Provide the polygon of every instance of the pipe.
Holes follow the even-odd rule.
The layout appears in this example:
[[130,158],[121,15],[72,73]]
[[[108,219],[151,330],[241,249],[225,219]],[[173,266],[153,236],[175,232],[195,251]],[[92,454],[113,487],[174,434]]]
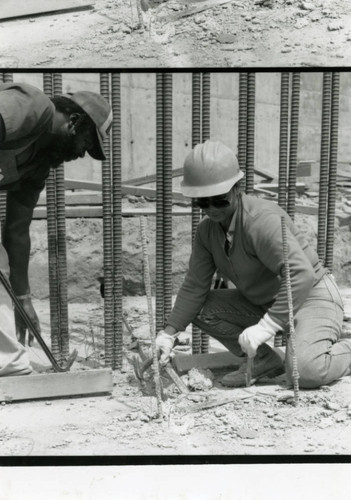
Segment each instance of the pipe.
[[254,175],[255,153],[255,100],[256,84],[255,80],[256,76],[254,72],[249,72],[248,75],[247,100],[247,131],[246,154],[246,193],[250,195],[254,193]]
[[337,72],[333,72],[332,79],[331,121],[330,134],[329,177],[328,206],[327,221],[326,248],[326,253],[325,266],[329,268],[332,272],[333,264],[334,231],[335,223],[335,217],[336,197],[337,191],[336,187],[337,175],[338,138],[339,116],[340,79],[340,74]]
[[[105,365],[112,368],[114,363],[114,313],[113,280],[113,265],[112,206],[112,195],[111,184],[112,186],[111,166],[110,137],[104,141],[104,147],[106,159],[102,161],[102,188],[103,210],[103,246],[104,268],[104,315],[105,337]],[[100,91],[102,96],[110,103],[110,75],[107,73],[100,73]]]
[[163,330],[165,321],[164,314],[164,261],[163,257],[164,253],[163,244],[164,237],[163,218],[164,220],[163,207],[163,163],[164,159],[163,142],[164,131],[163,130],[163,73],[157,73],[156,76],[156,263],[156,295],[155,299],[156,305],[156,332]]
[[322,112],[321,131],[320,168],[319,189],[318,223],[317,248],[317,252],[320,259],[323,263],[325,259],[326,229],[328,195],[329,156],[330,150],[330,126],[331,110],[332,88],[332,72],[324,72],[323,77]]
[[[192,76],[192,149],[201,142],[201,73],[193,73]],[[196,325],[192,324],[192,353],[197,354],[201,352],[201,330]],[[193,244],[197,227],[201,217],[201,213],[199,207],[192,206],[192,244]]]
[[[66,360],[69,356],[69,340],[68,317],[68,305],[67,282],[67,262],[66,239],[65,199],[64,165],[62,164],[56,168],[55,173],[56,205],[56,220],[57,242],[57,261],[59,302],[58,306],[60,316],[59,320],[60,328],[60,344],[61,358]],[[62,74],[53,73],[53,92],[54,96],[58,95],[62,95]]]
[[121,141],[121,78],[120,73],[112,73],[111,77],[113,125],[112,126],[112,193],[113,215],[113,274],[114,320],[114,346],[113,369],[121,369],[123,362],[123,281],[122,258],[122,174]]
[[247,138],[247,119],[248,85],[248,73],[239,73],[239,86],[238,109],[238,161],[240,169],[244,172],[245,176],[240,182],[240,190],[244,190],[246,171]]
[[297,168],[298,143],[299,123],[300,93],[300,73],[293,73],[292,80],[291,112],[290,119],[290,140],[289,163],[288,186],[287,212],[292,219],[294,219],[295,211],[296,180]]
[[[53,355],[60,363],[61,359],[60,332],[60,320],[59,297],[58,269],[57,246],[56,202],[55,176],[56,174],[52,168],[46,182],[47,223],[48,251],[48,264],[49,286],[50,314],[51,338],[51,346]],[[53,73],[43,73],[43,87],[45,94],[49,97],[53,96]]]
[[289,139],[288,135],[289,131],[289,103],[290,81],[290,75],[286,72],[281,72],[281,84],[280,107],[280,131],[279,154],[279,168],[278,191],[278,204],[285,212],[287,208],[287,181],[288,159],[288,145]]
[[173,134],[172,119],[173,121],[173,75],[169,73],[163,73],[163,80],[164,107],[163,122],[164,154],[163,183],[163,230],[164,284],[164,311],[165,319],[168,317],[172,309],[172,179],[173,160],[172,156]]

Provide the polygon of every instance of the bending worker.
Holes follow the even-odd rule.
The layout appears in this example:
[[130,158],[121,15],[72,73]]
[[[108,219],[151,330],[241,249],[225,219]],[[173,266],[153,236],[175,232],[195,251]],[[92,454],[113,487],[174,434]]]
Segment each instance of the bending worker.
[[[9,278],[13,290],[39,331],[40,327],[37,315],[32,305],[28,275],[30,248],[30,234],[29,230],[34,208],[44,187],[51,168],[56,168],[63,162],[71,161],[84,156],[86,151],[95,159],[100,160],[104,159],[103,141],[107,136],[112,120],[110,105],[97,93],[83,91],[50,99],[40,90],[28,84],[9,83],[0,85],[0,189],[7,191],[6,219],[2,233],[2,244],[0,244],[0,268]],[[26,327],[19,316],[13,312],[12,304],[3,287],[0,285],[0,376],[26,374],[32,372],[27,352],[24,347]],[[33,342],[33,337],[29,336],[29,344]]]
[[[177,332],[183,331],[192,321],[219,341],[236,356],[256,356],[252,377],[253,382],[265,376],[275,376],[286,372],[288,380],[292,382],[292,364],[291,353],[287,350],[285,364],[272,347],[276,332],[288,329],[288,305],[285,281],[281,228],[281,216],[286,216],[290,267],[296,336],[296,349],[300,387],[313,388],[330,383],[339,378],[351,374],[351,339],[340,339],[343,316],[343,306],[341,297],[333,277],[320,261],[316,253],[308,244],[287,214],[275,203],[244,194],[239,189],[238,182],[243,176],[233,151],[220,142],[208,141],[196,146],[185,159],[182,189],[184,195],[193,198],[193,203],[206,213],[197,228],[187,274],[177,296],[175,304],[164,329],[157,334],[157,345],[161,352],[161,362],[165,362],[170,355]],[[245,385],[245,360],[238,370],[224,375],[222,385],[236,387]],[[212,278],[217,269],[235,285],[236,289],[211,289]]]

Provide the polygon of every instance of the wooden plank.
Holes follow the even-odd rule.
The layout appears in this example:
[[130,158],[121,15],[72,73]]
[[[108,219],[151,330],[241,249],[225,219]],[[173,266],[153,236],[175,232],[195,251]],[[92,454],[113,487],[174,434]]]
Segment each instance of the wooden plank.
[[[261,183],[257,184],[257,187],[264,189],[269,190],[276,192],[278,192],[278,183]],[[306,183],[301,182],[297,182],[296,185],[296,192],[299,193],[304,193],[305,189],[306,189],[305,184]],[[289,186],[286,186],[286,190],[288,187]]]
[[[131,185],[137,186],[144,185],[150,183],[156,182],[156,174],[151,174],[153,175],[149,175],[132,179],[129,179],[125,181],[126,184]],[[172,172],[172,178],[175,178],[183,175],[183,168],[179,168],[177,169],[173,169]]]
[[112,373],[111,369],[98,369],[76,372],[37,374],[24,376],[0,377],[0,401],[13,401],[73,396],[89,394],[108,393],[112,391],[113,386]]
[[191,355],[177,354],[171,359],[176,371],[180,374],[186,373],[188,371],[192,368],[213,369],[232,367],[234,369],[240,366],[243,362],[243,358],[240,358],[228,351],[218,352],[220,353],[198,354]]
[[[65,204],[69,206],[73,206],[77,205],[84,206],[84,205],[93,206],[97,205],[102,206],[102,194],[100,193],[87,194],[83,192],[66,192],[65,197]],[[46,196],[45,192],[42,192],[38,201],[37,206],[46,206]]]
[[[154,188],[148,188],[122,184],[122,195],[147,196],[146,197],[152,198],[156,198],[156,189]],[[184,196],[181,192],[177,191],[172,191],[172,199],[175,200],[181,201],[185,201],[189,202],[189,198],[184,197]]]
[[[67,206],[65,212],[66,218],[102,218],[102,207],[100,206],[93,207],[85,206]],[[130,208],[128,209],[123,209],[122,214],[123,217],[156,216],[156,208]],[[46,219],[47,217],[46,206],[35,207],[33,215],[33,219]],[[173,216],[186,216],[191,215],[191,208],[185,208],[183,209],[175,209],[171,212]]]
[[27,0],[23,1],[7,0],[0,0],[0,19],[2,20],[22,17],[38,15],[51,13],[61,11],[80,10],[90,8],[94,3],[94,1],[75,0]]
[[64,183],[65,185],[65,189],[69,190],[72,189],[82,189],[94,191],[102,191],[102,186],[101,182],[99,183],[95,182],[78,180],[74,179],[65,179]]

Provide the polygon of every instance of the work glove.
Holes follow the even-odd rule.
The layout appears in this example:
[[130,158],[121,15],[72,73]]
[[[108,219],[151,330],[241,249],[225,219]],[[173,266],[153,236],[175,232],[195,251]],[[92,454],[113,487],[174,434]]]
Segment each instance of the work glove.
[[[38,317],[34,309],[31,299],[30,294],[26,294],[21,296],[17,296],[17,298],[31,319],[39,333],[41,333],[40,325]],[[23,345],[25,345],[25,342],[27,327],[16,308],[15,309],[15,314],[16,334],[18,341]],[[32,333],[28,330],[28,345],[31,346],[33,345],[34,337]]]
[[240,345],[243,352],[247,354],[250,358],[255,356],[258,347],[262,344],[268,341],[274,337],[277,332],[281,330],[281,327],[272,320],[270,316],[266,313],[260,321],[256,325],[246,328],[240,335],[238,340]]
[[160,359],[159,361],[161,365],[166,365],[169,360],[174,344],[176,336],[175,335],[171,335],[167,333],[163,330],[161,330],[158,334],[156,338],[156,346],[157,350],[161,353]]

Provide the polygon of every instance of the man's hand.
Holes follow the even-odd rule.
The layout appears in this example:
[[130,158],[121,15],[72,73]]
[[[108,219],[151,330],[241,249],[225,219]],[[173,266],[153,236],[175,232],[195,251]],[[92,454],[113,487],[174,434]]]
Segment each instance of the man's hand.
[[[25,295],[17,297],[20,302],[39,332],[41,332],[39,320],[32,303],[30,295]],[[18,340],[21,344],[25,345],[25,339],[26,335],[27,327],[25,323],[22,319],[19,313],[15,307],[15,313],[16,335]],[[32,346],[34,339],[32,332],[28,332],[28,345]]]
[[174,345],[175,340],[175,336],[167,333],[163,330],[161,330],[158,334],[156,338],[156,344],[157,350],[161,352],[160,360],[160,364],[163,365],[167,364],[169,360],[172,349]]
[[262,319],[255,325],[247,328],[241,333],[238,340],[240,345],[242,349],[248,356],[250,359],[256,355],[257,348],[262,344],[266,342],[274,336],[282,328],[274,322],[267,313],[266,313]]

